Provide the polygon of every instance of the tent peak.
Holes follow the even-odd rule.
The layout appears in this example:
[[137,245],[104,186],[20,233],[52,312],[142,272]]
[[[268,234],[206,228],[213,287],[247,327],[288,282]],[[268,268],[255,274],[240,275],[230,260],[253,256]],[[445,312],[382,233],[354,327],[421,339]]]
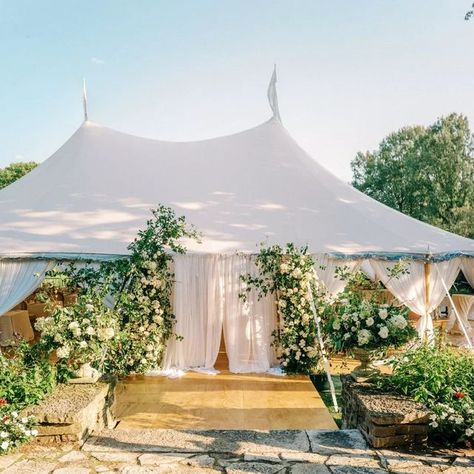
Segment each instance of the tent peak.
[[281,118],[279,110],[278,99],[276,85],[277,79],[277,75],[276,64],[274,64],[274,68],[267,91],[267,95],[269,103],[273,113],[273,117],[281,123]]
[[87,96],[87,92],[86,81],[84,77],[83,80],[83,85],[82,98],[83,106],[84,122],[88,122],[88,111]]

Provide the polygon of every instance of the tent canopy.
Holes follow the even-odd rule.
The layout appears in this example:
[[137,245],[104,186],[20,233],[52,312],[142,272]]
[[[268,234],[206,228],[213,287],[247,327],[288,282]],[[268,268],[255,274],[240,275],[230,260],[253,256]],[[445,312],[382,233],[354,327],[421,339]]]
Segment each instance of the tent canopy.
[[265,123],[237,134],[196,142],[167,142],[131,136],[86,120],[58,151],[29,174],[0,192],[0,257],[38,255],[79,257],[127,254],[127,245],[150,216],[149,209],[159,204],[169,205],[203,233],[203,244],[190,243],[189,252],[230,253],[237,251],[256,253],[260,242],[308,244],[310,251],[347,257],[366,256],[392,257],[408,254],[425,259],[427,254],[442,259],[461,254],[474,256],[474,241],[441,230],[404,215],[374,200],[341,181],[320,165],[298,146],[275,116]]

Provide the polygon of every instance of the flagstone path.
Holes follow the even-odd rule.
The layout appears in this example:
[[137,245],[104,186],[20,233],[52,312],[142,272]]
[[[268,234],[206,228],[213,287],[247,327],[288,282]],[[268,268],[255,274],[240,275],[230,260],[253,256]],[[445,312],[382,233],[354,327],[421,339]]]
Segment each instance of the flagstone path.
[[383,474],[389,472],[403,474],[429,474],[436,473],[455,474],[474,473],[474,451],[453,452],[448,451],[417,453],[411,452],[403,453],[386,450],[369,449],[358,430],[342,430],[242,431],[219,431],[131,430],[105,430],[89,439],[81,449],[71,446],[53,446],[27,445],[18,453],[0,457],[0,472],[7,474],[85,474],[118,472],[125,474],[163,474],[167,473],[200,474],[224,473],[229,474]]

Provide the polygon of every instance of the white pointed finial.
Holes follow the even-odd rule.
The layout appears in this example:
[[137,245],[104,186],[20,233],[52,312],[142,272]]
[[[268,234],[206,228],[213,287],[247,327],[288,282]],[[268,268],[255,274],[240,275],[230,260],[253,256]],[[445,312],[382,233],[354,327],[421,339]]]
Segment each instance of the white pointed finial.
[[267,93],[269,103],[271,108],[273,112],[273,117],[281,122],[281,118],[279,110],[277,93],[276,86],[277,78],[276,67],[275,63],[274,68],[268,88]]
[[82,97],[83,101],[83,107],[84,121],[87,122],[88,120],[88,113],[87,94],[86,81],[84,77],[83,82],[83,93]]

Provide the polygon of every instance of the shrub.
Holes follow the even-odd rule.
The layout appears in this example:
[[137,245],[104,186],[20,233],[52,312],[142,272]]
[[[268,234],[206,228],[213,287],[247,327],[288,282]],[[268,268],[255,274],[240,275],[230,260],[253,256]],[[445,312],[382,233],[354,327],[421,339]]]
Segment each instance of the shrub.
[[379,381],[380,386],[407,395],[424,404],[433,411],[430,424],[434,435],[456,443],[466,441],[470,442],[474,441],[474,354],[457,349],[446,347],[435,348],[427,345],[406,352],[403,356],[396,359],[393,365],[393,374]]
[[38,346],[30,346],[25,342],[21,340],[8,356],[0,352],[0,454],[4,454],[11,449],[20,445],[37,434],[35,427],[36,423],[34,417],[22,417],[17,413],[22,409],[38,402],[51,392],[56,383],[56,370],[49,362],[46,356],[38,351]]
[[35,428],[35,421],[33,417],[20,417],[17,411],[12,410],[10,411],[8,404],[6,404],[4,399],[0,399],[0,455],[5,453],[14,448],[19,446],[38,434],[37,430]]
[[56,373],[55,369],[49,362],[46,355],[41,354],[35,346],[31,347],[25,342],[21,342],[11,351],[13,351],[8,357],[0,352],[0,399],[7,401],[9,409],[15,410],[19,410],[27,406],[35,404],[41,400],[52,391],[56,384]]

